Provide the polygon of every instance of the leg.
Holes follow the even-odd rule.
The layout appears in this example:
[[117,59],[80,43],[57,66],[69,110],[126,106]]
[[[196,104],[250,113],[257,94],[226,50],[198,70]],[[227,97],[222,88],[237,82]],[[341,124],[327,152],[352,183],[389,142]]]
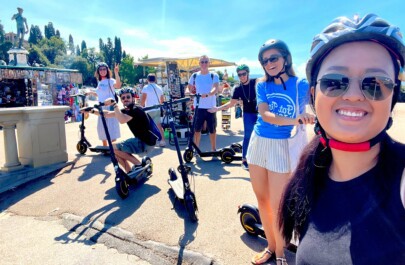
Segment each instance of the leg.
[[199,146],[199,145],[201,137],[201,131],[197,132],[195,132],[194,135],[194,142],[198,148]]
[[131,170],[131,167],[129,163],[127,162],[130,162],[135,165],[140,165],[141,163],[138,159],[131,154],[117,149],[116,145],[114,145],[114,151],[117,159],[119,163],[123,166],[125,171],[128,172]]
[[162,138],[161,143],[160,141],[160,146],[162,147],[166,146],[165,145],[164,130],[161,124],[162,123],[157,123],[157,126],[161,134]]
[[247,150],[251,136],[254,126],[257,120],[257,114],[253,113],[244,113],[243,117],[244,131],[244,135],[242,153],[242,160],[245,161],[246,161],[246,156]]
[[104,146],[108,146],[108,144],[107,140],[102,140],[102,145]]
[[284,248],[285,244],[279,228],[278,222],[278,218],[279,206],[282,195],[287,184],[290,178],[290,173],[277,173],[272,171],[268,171],[268,175],[270,190],[270,197],[272,216],[274,217],[272,221],[272,226],[274,238],[276,246],[275,251],[277,257],[282,258],[284,257]]
[[[252,164],[251,164],[249,169],[252,186],[257,199],[261,219],[264,231],[265,232],[268,244],[267,248],[271,251],[274,252],[276,244],[274,237],[273,229],[272,224],[273,217],[271,209],[270,198],[270,185],[268,177],[268,172],[265,168]],[[262,259],[256,260],[256,262],[260,263],[266,261],[269,257],[269,255],[263,255]]]
[[207,110],[206,112],[206,116],[207,128],[210,134],[209,136],[210,138],[211,146],[211,150],[214,151],[216,150],[216,125],[217,127],[216,113],[209,113]]
[[205,118],[204,114],[206,110],[201,109],[197,109],[199,110],[194,114],[195,123],[194,121],[194,143],[195,143],[198,148],[199,146],[199,145],[201,137],[201,132],[205,119]]

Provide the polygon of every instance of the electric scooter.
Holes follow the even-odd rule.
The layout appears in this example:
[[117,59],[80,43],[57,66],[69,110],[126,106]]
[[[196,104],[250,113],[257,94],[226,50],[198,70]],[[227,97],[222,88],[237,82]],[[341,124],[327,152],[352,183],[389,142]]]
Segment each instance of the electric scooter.
[[[255,206],[251,204],[244,204],[238,207],[238,213],[240,213],[240,221],[242,226],[247,233],[250,236],[266,238],[266,237],[262,224],[258,208]],[[297,249],[297,245],[293,244],[294,243],[290,243],[286,245],[286,249],[294,253],[296,253]]]
[[[105,154],[103,155],[109,155],[109,147],[107,146],[100,146],[92,147],[91,143],[89,142],[85,136],[85,128],[86,128],[84,124],[86,118],[87,120],[88,116],[88,114],[82,113],[82,118],[81,123],[79,126],[80,134],[80,138],[76,146],[77,151],[81,154],[85,154],[86,153],[88,149],[93,152]],[[71,95],[71,97],[78,97],[82,103],[84,107],[86,95],[82,93],[78,93],[80,94]]]
[[177,200],[183,202],[188,213],[189,217],[192,222],[198,222],[198,210],[195,193],[192,191],[188,176],[191,175],[191,167],[184,164],[181,153],[178,139],[175,125],[173,117],[173,104],[181,103],[186,102],[190,100],[190,98],[184,98],[178,100],[172,101],[172,100],[163,103],[163,106],[166,111],[166,115],[168,115],[169,125],[173,133],[174,143],[175,145],[179,163],[177,170],[180,173],[181,177],[178,177],[174,168],[170,168],[168,172],[169,176],[168,183],[175,194]]
[[[191,162],[195,152],[201,157],[220,157],[222,161],[228,164],[235,160],[241,161],[243,157],[235,155],[243,150],[241,144],[232,144],[231,147],[226,147],[215,151],[203,152],[199,148],[195,143],[193,139],[194,137],[194,130],[196,122],[195,115],[194,114],[193,124],[190,131],[188,139],[188,145],[184,153],[183,157],[186,163]],[[199,107],[199,103],[201,95],[196,93],[196,101],[195,114],[197,113]]]
[[106,122],[104,111],[102,107],[105,105],[104,102],[100,102],[92,107],[87,107],[82,110],[86,111],[90,111],[95,107],[99,112],[106,135],[108,144],[109,152],[110,157],[114,167],[115,175],[116,173],[115,181],[116,185],[115,186],[118,194],[123,200],[129,196],[129,184],[134,186],[138,183],[143,179],[149,178],[152,174],[153,170],[153,166],[152,162],[150,158],[146,156],[142,158],[142,162],[141,166],[137,167],[133,170],[126,174],[120,167],[117,159],[115,155],[112,143]]

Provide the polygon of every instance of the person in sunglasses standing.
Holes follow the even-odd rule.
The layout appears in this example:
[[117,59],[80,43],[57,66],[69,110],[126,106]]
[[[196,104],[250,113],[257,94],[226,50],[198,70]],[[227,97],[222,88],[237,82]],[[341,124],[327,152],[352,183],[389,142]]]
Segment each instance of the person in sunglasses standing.
[[405,145],[394,140],[386,133],[392,123],[391,114],[399,96],[405,57],[405,48],[399,28],[392,25],[376,15],[369,14],[361,18],[357,16],[353,18],[339,17],[314,38],[311,49],[311,55],[306,67],[306,72],[311,88],[311,102],[317,117],[315,128],[317,135],[305,149],[297,170],[287,187],[282,203],[280,223],[286,243],[290,241],[293,235],[299,242],[296,257],[296,264],[405,264]]
[[314,116],[304,112],[305,106],[309,99],[309,87],[307,81],[296,77],[292,64],[292,57],[288,47],[285,42],[275,39],[270,39],[263,44],[259,50],[258,59],[265,72],[265,76],[258,80],[256,87],[257,103],[259,114],[253,130],[247,152],[247,159],[252,186],[258,202],[258,206],[265,234],[269,245],[261,252],[255,255],[252,260],[252,264],[262,264],[276,257],[279,265],[284,259],[284,241],[278,226],[278,214],[280,200],[293,169],[290,161],[289,146],[288,140],[291,136],[294,125],[301,123],[310,124],[314,122]]
[[219,107],[215,107],[209,110],[209,112],[213,113],[231,108],[237,104],[240,99],[243,103],[243,114],[244,135],[242,149],[242,165],[243,169],[248,170],[248,164],[246,160],[246,156],[247,150],[254,125],[257,120],[257,113],[258,115],[257,106],[256,93],[255,89],[256,83],[256,79],[249,79],[249,68],[245,63],[235,68],[240,81],[239,85],[235,87],[231,100],[227,103]]
[[[143,87],[141,94],[141,106],[146,107],[162,104],[164,101],[164,97],[163,90],[160,86],[156,84],[156,74],[148,74],[147,78],[148,82],[147,86]],[[163,137],[159,144],[160,147],[165,147],[166,143],[164,139],[164,130],[161,124],[161,110],[159,109],[149,110],[148,112],[156,124],[159,129],[162,136]]]
[[[198,112],[193,115],[196,119],[194,131],[194,142],[198,147],[200,142],[201,137],[201,133],[205,120],[207,123],[207,127],[211,144],[211,150],[214,151],[216,150],[216,131],[217,121],[215,113],[210,113],[208,110],[216,106],[216,94],[218,90],[219,84],[219,78],[218,74],[209,72],[209,67],[210,61],[208,55],[204,55],[199,58],[200,72],[194,73],[190,78],[188,87],[191,93],[201,95]],[[194,100],[194,107],[196,103],[196,99]]]
[[[119,73],[119,64],[115,64],[114,71],[116,79],[112,78],[112,74],[107,64],[103,62],[97,64],[95,75],[98,82],[97,87],[95,92],[87,92],[87,94],[93,95],[98,97],[98,101],[101,102],[105,101],[108,98],[116,98],[115,89],[121,88],[121,83]],[[107,126],[113,143],[120,137],[120,129],[118,120],[114,117],[109,117],[111,118],[106,119]],[[101,117],[98,118],[97,128],[98,136],[101,141],[103,146],[107,146],[107,139],[102,122]],[[105,105],[104,110],[113,110],[109,107]]]

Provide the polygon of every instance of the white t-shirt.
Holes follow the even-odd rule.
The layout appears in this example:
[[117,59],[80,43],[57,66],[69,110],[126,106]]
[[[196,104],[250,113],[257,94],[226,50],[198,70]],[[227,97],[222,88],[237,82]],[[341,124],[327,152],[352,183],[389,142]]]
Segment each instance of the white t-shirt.
[[[219,83],[219,76],[215,73],[202,74],[199,71],[196,75],[195,81],[194,78],[194,74],[192,75],[191,76],[189,80],[189,84],[192,84],[196,86],[196,93],[199,94],[206,94],[210,93],[210,92],[213,87],[215,83]],[[213,95],[206,98],[200,98],[199,107],[201,109],[209,109],[215,107],[216,107],[216,95]],[[196,104],[196,99],[194,99],[194,107]],[[214,76],[211,78],[211,74]]]
[[114,100],[115,90],[114,86],[116,82],[116,80],[112,78],[109,79],[104,79],[100,81],[99,82],[97,87],[96,92],[98,96],[98,101],[101,102],[105,101],[108,98],[113,98]]
[[[163,94],[163,92],[162,88],[158,85],[154,83],[150,83],[142,89],[142,94],[146,93],[147,95],[145,105],[145,107],[147,107],[160,104],[160,99]],[[156,94],[155,92],[156,90]]]

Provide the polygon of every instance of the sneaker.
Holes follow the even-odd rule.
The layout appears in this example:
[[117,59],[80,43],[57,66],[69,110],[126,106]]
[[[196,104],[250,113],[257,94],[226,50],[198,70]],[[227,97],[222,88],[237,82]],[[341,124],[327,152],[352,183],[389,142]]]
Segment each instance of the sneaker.
[[166,142],[164,141],[160,141],[159,146],[161,147],[165,147],[166,146]]
[[135,171],[137,169],[142,167],[142,164],[138,164],[140,165],[133,165],[131,169],[131,171]]
[[241,165],[243,169],[249,171],[249,169],[247,161],[242,161],[242,164]]

